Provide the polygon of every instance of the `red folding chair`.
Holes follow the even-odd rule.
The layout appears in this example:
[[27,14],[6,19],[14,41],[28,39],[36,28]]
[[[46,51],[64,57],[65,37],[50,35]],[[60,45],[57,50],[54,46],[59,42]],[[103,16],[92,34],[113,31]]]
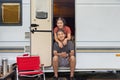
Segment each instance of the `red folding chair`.
[[41,69],[40,58],[39,56],[19,56],[21,57],[17,57],[17,80],[18,78],[18,77],[22,76],[23,77],[34,77],[38,76],[38,78],[41,78],[41,74],[42,75],[44,80],[45,80],[45,74],[43,70],[44,70],[44,66],[43,69]]

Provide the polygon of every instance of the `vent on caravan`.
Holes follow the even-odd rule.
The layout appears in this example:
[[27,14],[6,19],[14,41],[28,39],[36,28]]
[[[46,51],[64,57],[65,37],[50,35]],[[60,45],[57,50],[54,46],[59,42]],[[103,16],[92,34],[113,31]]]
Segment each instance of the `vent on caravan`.
[[25,46],[24,51],[25,52],[30,52],[30,46]]
[[25,39],[30,39],[30,32],[25,32]]

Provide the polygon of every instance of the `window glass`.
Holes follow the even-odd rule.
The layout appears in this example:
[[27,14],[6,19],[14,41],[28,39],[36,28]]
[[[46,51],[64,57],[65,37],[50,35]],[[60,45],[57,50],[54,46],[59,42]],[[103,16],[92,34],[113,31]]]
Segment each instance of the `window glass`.
[[1,6],[0,11],[0,26],[17,26],[22,25],[22,1],[20,0],[15,1],[17,0],[0,0],[0,8]]
[[3,3],[2,6],[2,23],[20,23],[20,4],[18,3]]
[[[41,0],[36,0],[36,18],[39,19],[44,19],[48,18],[49,5],[49,4],[48,0],[43,0],[45,1]],[[42,2],[42,3],[41,4],[41,2]]]

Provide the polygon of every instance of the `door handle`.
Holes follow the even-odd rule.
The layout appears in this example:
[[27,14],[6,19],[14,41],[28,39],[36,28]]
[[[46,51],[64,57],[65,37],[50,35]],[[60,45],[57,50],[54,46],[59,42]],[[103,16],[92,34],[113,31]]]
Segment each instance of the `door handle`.
[[32,25],[30,26],[35,28],[31,30],[32,33],[36,32],[34,31],[38,29],[36,27],[40,26],[37,24],[30,24]]
[[36,30],[32,29],[31,32],[34,33],[35,31]]
[[31,27],[38,27],[40,25],[36,24],[31,24]]
[[33,33],[38,29],[36,28],[35,28],[30,31]]

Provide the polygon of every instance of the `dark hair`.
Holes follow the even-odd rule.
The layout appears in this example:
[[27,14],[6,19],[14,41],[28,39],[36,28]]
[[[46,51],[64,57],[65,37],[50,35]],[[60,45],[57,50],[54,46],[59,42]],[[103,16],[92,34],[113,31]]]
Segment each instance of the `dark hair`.
[[66,20],[62,17],[58,17],[56,20],[56,24],[58,20],[62,20],[65,27],[66,23]]
[[61,29],[59,29],[56,34],[58,35],[58,32],[63,32],[65,35],[65,31]]

